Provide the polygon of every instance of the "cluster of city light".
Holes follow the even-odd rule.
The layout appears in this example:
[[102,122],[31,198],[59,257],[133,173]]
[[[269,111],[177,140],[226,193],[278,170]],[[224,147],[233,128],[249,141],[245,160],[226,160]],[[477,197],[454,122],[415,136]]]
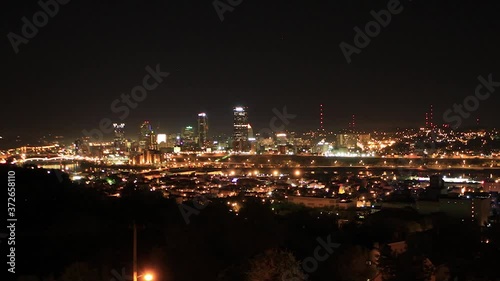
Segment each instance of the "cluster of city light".
[[332,157],[374,157],[376,153],[372,152],[366,153],[348,152],[327,152],[323,154],[325,155],[323,156]]
[[[460,183],[479,184],[483,182],[481,181],[477,181],[467,178],[457,177],[459,178],[449,177],[443,176],[443,181],[446,183]],[[428,182],[430,181],[430,177],[409,177],[410,180],[416,180],[424,182]]]
[[367,149],[371,151],[377,151],[393,145],[397,142],[394,140],[373,140],[372,138],[372,140],[368,142]]
[[229,202],[228,200],[227,204],[230,208],[230,212],[233,212],[238,213],[240,211],[241,207],[241,205],[237,202]]

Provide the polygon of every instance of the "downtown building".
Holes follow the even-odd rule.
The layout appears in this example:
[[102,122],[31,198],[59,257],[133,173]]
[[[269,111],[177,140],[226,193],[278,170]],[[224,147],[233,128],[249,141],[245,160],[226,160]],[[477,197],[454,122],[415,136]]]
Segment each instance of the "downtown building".
[[114,149],[117,151],[126,151],[127,147],[126,146],[125,133],[124,128],[125,130],[125,123],[113,123],[114,143]]
[[139,149],[140,151],[149,150],[157,150],[157,138],[152,126],[149,121],[144,121],[140,128],[139,137]]
[[199,113],[198,116],[198,126],[197,130],[198,136],[198,144],[201,149],[207,148],[209,146],[208,137],[208,118],[206,113]]
[[194,127],[192,126],[187,126],[183,128],[182,127],[180,143],[180,148],[184,151],[194,151],[196,150],[197,142],[197,138]]
[[234,151],[241,152],[245,152],[249,151],[250,147],[249,142],[249,132],[248,113],[246,107],[237,106],[233,108],[233,136],[232,147]]

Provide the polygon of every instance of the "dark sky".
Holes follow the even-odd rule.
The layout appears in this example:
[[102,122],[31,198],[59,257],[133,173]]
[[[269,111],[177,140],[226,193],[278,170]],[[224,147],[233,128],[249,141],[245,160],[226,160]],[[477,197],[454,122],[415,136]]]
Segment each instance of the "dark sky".
[[[346,128],[351,114],[357,114],[357,127],[367,129],[421,126],[428,106],[434,103],[436,123],[441,123],[443,112],[473,93],[480,75],[486,77],[491,73],[494,81],[500,81],[500,45],[497,1],[400,1],[404,11],[392,17],[391,22],[358,54],[353,55],[349,65],[338,45],[343,41],[352,45],[356,26],[362,28],[373,19],[369,11],[387,9],[387,1],[303,1],[281,0],[267,1],[245,0],[231,12],[224,13],[224,21],[220,21],[211,1],[194,0],[162,1],[93,1],[73,0],[61,6],[58,13],[27,43],[20,45],[16,55],[6,35],[10,32],[21,34],[23,15],[31,20],[34,13],[41,9],[36,1],[12,1],[2,9],[2,92],[2,109],[0,113],[0,134],[40,135],[50,132],[71,135],[98,127],[100,119],[107,117],[120,122],[119,115],[110,110],[111,103],[123,93],[129,93],[133,87],[142,84],[146,66],[160,64],[162,71],[172,73],[137,106],[123,122],[127,123],[127,134],[135,134],[140,121],[147,119],[156,125],[160,123],[160,132],[177,132],[185,125],[195,125],[197,112],[207,111],[212,132],[231,132],[231,109],[235,105],[248,105],[252,125],[258,129],[268,126],[273,114],[272,109],[287,107],[289,113],[298,115],[287,127],[295,131],[318,128],[319,103],[323,103],[325,110],[325,128],[330,129]],[[465,121],[464,126],[475,123],[476,117],[480,117],[483,126],[498,126],[499,89]]]

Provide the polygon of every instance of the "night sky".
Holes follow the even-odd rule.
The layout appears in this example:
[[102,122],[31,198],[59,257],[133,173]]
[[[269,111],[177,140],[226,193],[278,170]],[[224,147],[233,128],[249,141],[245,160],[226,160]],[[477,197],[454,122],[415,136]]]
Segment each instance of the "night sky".
[[[282,109],[285,105],[289,113],[298,115],[286,128],[300,131],[319,128],[319,103],[324,103],[326,129],[345,129],[352,114],[356,114],[358,128],[367,130],[423,126],[425,111],[434,103],[436,123],[442,123],[444,111],[473,94],[480,74],[485,78],[491,73],[494,81],[500,81],[500,24],[497,1],[401,1],[402,12],[392,16],[391,21],[360,53],[351,55],[352,62],[348,64],[339,46],[342,41],[354,46],[355,26],[362,28],[373,18],[369,11],[387,9],[387,1],[299,1],[283,0],[267,1],[245,0],[231,12],[225,12],[222,23],[211,1],[191,0],[165,1],[91,1],[73,0],[59,7],[59,12],[26,44],[19,44],[19,53],[15,54],[7,36],[10,31],[20,35],[24,16],[31,20],[34,13],[42,9],[35,1],[11,1],[2,8],[2,66],[0,134],[40,135],[48,133],[76,136],[84,129],[96,128],[103,117],[127,123],[127,135],[136,135],[141,121],[148,119],[163,132],[173,133],[188,125],[195,125],[197,112],[207,111],[211,132],[231,132],[233,105],[249,106],[249,119],[256,131],[269,125],[273,108]],[[110,108],[111,102],[141,83],[148,65],[154,68],[158,63],[170,75],[122,121]],[[499,126],[498,110],[500,87],[464,122],[464,127],[475,124],[478,116],[483,126]]]

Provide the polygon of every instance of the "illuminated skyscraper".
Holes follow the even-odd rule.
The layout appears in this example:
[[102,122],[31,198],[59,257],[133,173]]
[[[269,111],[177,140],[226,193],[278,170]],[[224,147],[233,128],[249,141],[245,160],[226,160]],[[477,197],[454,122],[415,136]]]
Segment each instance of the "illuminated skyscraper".
[[199,113],[198,116],[198,145],[203,148],[207,145],[208,129],[208,118],[206,114],[207,113]]
[[246,125],[248,126],[248,140],[255,140],[253,129],[250,124]]
[[125,123],[113,123],[114,133],[114,145],[115,149],[120,150],[121,150],[125,149],[125,142],[124,131]]
[[197,144],[196,139],[195,131],[193,127],[191,126],[187,126],[183,128],[182,127],[180,138],[180,144],[183,150],[192,150],[196,149]]
[[182,129],[182,138],[183,142],[187,143],[191,143],[194,142],[194,135],[195,137],[194,131],[192,126],[186,126],[186,127]]
[[248,132],[249,134],[248,125],[248,117],[247,108],[239,106],[238,107],[234,107],[233,112],[233,149],[237,151],[244,151],[248,150]]
[[121,124],[115,123],[113,123],[114,132],[115,140],[118,139],[124,139],[124,131],[125,123],[119,123]]
[[139,143],[139,148],[142,150],[148,149],[151,150],[156,150],[157,148],[157,143],[156,136],[153,130],[152,126],[149,121],[144,121],[140,128]]
[[149,121],[144,121],[140,128],[140,135],[141,139],[144,139],[151,134],[152,130],[153,132],[152,126]]

